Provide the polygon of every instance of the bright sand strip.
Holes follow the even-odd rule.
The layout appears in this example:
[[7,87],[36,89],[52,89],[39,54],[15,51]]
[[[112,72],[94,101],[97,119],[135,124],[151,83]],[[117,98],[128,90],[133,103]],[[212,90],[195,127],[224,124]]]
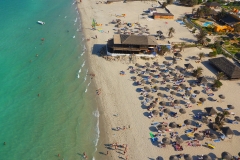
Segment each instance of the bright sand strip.
[[[92,70],[96,75],[95,80],[98,88],[102,88],[102,92],[99,96],[101,104],[100,112],[101,136],[95,159],[99,160],[108,159],[112,160],[124,158],[128,155],[128,159],[139,160],[156,159],[159,155],[164,159],[169,159],[169,155],[174,155],[182,153],[191,155],[206,154],[215,155],[219,158],[223,151],[227,151],[233,155],[237,155],[239,151],[240,132],[236,131],[240,128],[238,124],[228,124],[237,135],[232,138],[219,143],[215,143],[209,139],[201,141],[201,145],[207,142],[213,143],[216,147],[214,150],[204,147],[193,147],[189,146],[184,142],[183,146],[184,150],[180,152],[174,151],[173,147],[170,145],[165,148],[159,148],[151,143],[149,133],[152,129],[155,134],[156,132],[151,125],[152,122],[176,122],[182,124],[185,119],[192,119],[193,114],[193,110],[203,110],[204,107],[218,107],[227,108],[228,103],[236,107],[233,111],[236,115],[240,116],[239,99],[240,91],[239,81],[223,81],[223,86],[217,93],[216,91],[214,98],[218,98],[218,94],[224,94],[227,98],[222,102],[214,102],[207,100],[201,108],[195,104],[192,108],[186,108],[187,114],[179,116],[178,118],[171,118],[168,120],[158,117],[153,119],[149,119],[145,116],[148,111],[141,103],[140,96],[136,89],[142,86],[133,86],[133,81],[129,78],[136,75],[129,74],[127,69],[129,65],[136,67],[132,64],[128,64],[121,62],[107,61],[97,55],[92,53],[92,47],[96,44],[104,45],[108,39],[113,36],[113,24],[106,26],[104,25],[116,18],[114,14],[127,14],[125,21],[136,22],[143,10],[150,8],[152,3],[135,2],[129,3],[123,3],[121,2],[109,4],[96,4],[96,0],[83,0],[78,4],[81,14],[84,33],[86,38],[91,39],[87,42],[87,50],[89,55],[90,63]],[[188,31],[188,30],[172,20],[148,21],[146,19],[138,21],[142,24],[148,24],[151,33],[155,33],[160,27],[166,35],[168,27],[174,27],[177,32],[170,41],[180,41],[182,38],[195,39]],[[183,60],[193,55],[196,55],[200,52],[209,53],[209,49],[188,48],[182,53],[183,59],[177,63],[182,67],[189,62],[195,67],[201,66],[204,70],[204,76],[213,76],[216,70],[212,69],[210,71],[208,63],[195,63],[194,60],[187,61]],[[111,144],[116,142],[119,144],[128,144],[128,152],[123,156],[123,149],[117,150],[109,150],[109,155],[99,154],[99,152],[106,153],[105,144]],[[100,23],[104,24],[101,28],[107,33],[91,30],[91,26],[93,17]],[[174,10],[178,11],[190,12],[191,8],[176,6],[171,6]],[[115,131],[111,129],[113,128],[126,126],[130,125],[130,129]],[[180,129],[173,129],[180,135],[184,135],[185,128]],[[118,72],[122,70],[126,72],[126,76],[120,76]],[[207,95],[201,92],[197,98],[203,97],[207,99]],[[160,64],[167,59],[160,57],[157,60]],[[146,62],[137,58],[138,63],[143,64]],[[202,91],[202,87],[195,87],[194,89]],[[173,112],[179,112],[176,109],[170,108]],[[205,125],[198,130],[207,129]],[[165,91],[159,91],[165,94],[170,95]],[[89,37],[94,37],[97,35],[97,40]],[[176,99],[183,100],[179,97],[175,96]],[[167,21],[169,26],[164,26]],[[153,25],[149,23],[157,23]],[[168,55],[172,57],[172,53]],[[203,61],[207,61],[206,57]],[[229,119],[233,119],[232,115]],[[169,137],[169,133],[165,134]],[[104,124],[104,131],[102,128]],[[113,116],[117,114],[119,116]]]

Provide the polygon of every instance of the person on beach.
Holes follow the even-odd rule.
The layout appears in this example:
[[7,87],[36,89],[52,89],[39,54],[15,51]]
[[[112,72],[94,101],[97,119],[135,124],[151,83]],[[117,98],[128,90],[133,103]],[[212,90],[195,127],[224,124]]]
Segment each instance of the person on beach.
[[60,154],[58,154],[58,157],[60,157]]
[[96,40],[97,39],[97,35],[95,35]]
[[107,150],[106,155],[108,155],[108,151]]

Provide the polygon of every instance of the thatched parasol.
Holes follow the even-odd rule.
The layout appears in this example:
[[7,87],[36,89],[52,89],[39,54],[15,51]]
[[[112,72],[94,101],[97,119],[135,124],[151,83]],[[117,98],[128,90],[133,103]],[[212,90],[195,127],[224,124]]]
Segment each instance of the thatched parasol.
[[200,98],[198,99],[202,102],[205,102],[207,100],[204,98]]
[[174,53],[174,56],[178,57],[182,57],[182,56],[179,52],[175,52],[177,53]]
[[186,85],[184,84],[180,84],[180,87],[183,89],[187,88],[186,87]]
[[215,92],[219,90],[218,89],[217,87],[213,87],[212,90],[213,91]]
[[180,73],[185,74],[186,72],[186,70],[182,69],[181,68]]
[[185,119],[184,124],[189,125],[193,122],[190,120],[186,120]]
[[191,87],[196,87],[198,85],[195,83],[191,83]]
[[159,115],[159,111],[158,110],[154,110],[153,109],[152,114],[156,116]]
[[196,103],[196,100],[194,98],[190,98],[191,103],[194,103],[192,104]]
[[159,66],[159,63],[157,62],[152,63],[156,66]]
[[223,127],[221,128],[222,132],[225,136],[232,135],[234,134],[232,130],[228,127]]
[[207,117],[203,116],[202,119],[202,123],[208,124],[209,123],[209,119]]
[[136,71],[141,72],[139,71],[143,71],[139,68],[137,68]]
[[233,157],[230,153],[226,152],[222,152],[221,157],[223,158],[221,159],[228,160],[232,160]]
[[179,145],[180,144],[184,142],[182,138],[178,136],[176,137],[176,141]]
[[147,82],[143,79],[142,78],[141,83],[145,83],[144,84]]
[[181,66],[177,65],[175,68],[179,70],[183,69],[182,68]]
[[213,133],[209,133],[211,134],[209,135],[211,139],[217,139],[219,137],[215,134]]
[[136,81],[137,78],[134,76],[133,76],[130,78],[134,81]]
[[146,76],[143,74],[138,74],[137,76],[142,77]]
[[150,107],[155,108],[156,107],[156,103],[150,103]]
[[177,60],[175,58],[172,63],[175,64],[177,64]]
[[166,128],[163,124],[160,124],[156,126],[157,129],[162,131],[163,130],[167,129]]
[[240,121],[240,117],[238,116],[236,116],[234,117],[236,121]]
[[154,98],[154,96],[150,94],[146,95],[147,98]]
[[199,77],[198,79],[199,83],[204,83],[204,84],[208,82],[208,80],[204,77]]
[[219,94],[219,98],[224,99],[225,99],[225,96],[221,94],[220,96]]
[[156,83],[158,83],[158,80],[155,79],[151,79],[151,82]]
[[162,111],[165,113],[169,113],[170,111],[170,109],[166,108]]
[[172,91],[171,90],[170,94],[175,95],[176,95],[176,92]]
[[170,70],[174,70],[172,67],[168,66],[167,69]]
[[186,154],[185,156],[184,154],[184,159],[187,160],[193,160],[192,156],[188,154]]
[[179,108],[179,112],[182,114],[185,114],[186,112],[186,110],[182,108],[180,110]]
[[159,105],[165,106],[166,104],[166,102],[165,101],[161,101],[160,103],[159,101]]
[[172,71],[169,73],[174,76],[176,75],[176,72]]
[[205,138],[203,136],[198,133],[195,133],[194,136],[197,140],[203,140]]
[[228,105],[226,106],[230,109],[234,109],[234,106],[232,105]]
[[203,158],[203,160],[212,160],[212,158],[208,155],[204,155]]
[[144,86],[144,90],[148,92],[150,92],[150,88],[146,86],[145,88]]
[[145,63],[146,66],[150,66],[150,63],[148,62]]
[[156,75],[153,73],[149,73],[150,76],[154,77]]
[[175,156],[171,155],[173,156],[170,156],[169,160],[179,160],[179,158],[178,157],[174,155]]
[[185,93],[186,96],[190,96],[191,94],[192,93],[188,90],[186,90]]
[[135,66],[140,67],[141,67],[141,65],[137,63],[136,62]]
[[217,111],[212,107],[206,107],[205,109],[208,115],[213,115],[217,114]]
[[174,104],[179,104],[181,102],[178,100],[174,100]]
[[171,142],[172,141],[168,138],[166,137],[162,139],[162,143],[167,144],[169,145]]
[[184,64],[184,65],[186,68],[187,69],[193,69],[194,68],[189,62],[188,64]]
[[200,94],[200,91],[199,90],[195,90],[194,93],[196,94]]
[[169,77],[165,77],[163,78],[165,81],[169,81]]
[[169,125],[169,127],[174,128],[178,127],[176,126],[178,125],[174,122],[171,122]]
[[172,86],[168,84],[166,87],[169,89],[173,88],[172,87]]
[[153,89],[158,90],[160,88],[158,86],[154,86]]
[[218,130],[219,128],[217,124],[215,123],[209,123],[209,127],[214,130]]
[[161,93],[159,92],[158,91],[157,96],[161,97],[165,96]]

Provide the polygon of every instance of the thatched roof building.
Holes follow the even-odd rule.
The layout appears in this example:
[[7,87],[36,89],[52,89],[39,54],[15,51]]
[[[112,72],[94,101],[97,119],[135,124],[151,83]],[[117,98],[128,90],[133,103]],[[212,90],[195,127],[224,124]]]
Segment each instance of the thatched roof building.
[[221,57],[217,58],[209,59],[209,62],[215,67],[222,72],[231,79],[239,79],[240,77],[240,67],[238,67],[238,66],[234,64],[226,58],[224,57]]

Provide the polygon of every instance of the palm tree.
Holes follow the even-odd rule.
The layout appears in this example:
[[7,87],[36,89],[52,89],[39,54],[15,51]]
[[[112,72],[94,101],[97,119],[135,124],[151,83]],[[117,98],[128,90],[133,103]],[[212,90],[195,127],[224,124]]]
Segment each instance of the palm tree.
[[202,52],[198,54],[199,58],[199,60],[200,60],[205,57],[205,54]]
[[221,19],[225,17],[227,13],[223,8],[221,11],[221,12],[218,13],[217,16],[218,19]]
[[203,45],[206,44],[206,39],[207,33],[203,30],[201,29],[199,33],[199,34],[196,35],[198,42],[199,43]]
[[183,52],[186,45],[183,41],[180,45],[180,53],[182,50]]
[[225,76],[226,75],[222,72],[218,72],[216,76],[217,81],[218,80],[222,80]]
[[173,33],[175,33],[175,29],[172,27],[170,27],[169,30],[168,36],[171,37],[173,37]]
[[169,48],[166,47],[168,46],[162,45],[160,49],[160,51],[156,52],[160,55],[163,55],[167,52],[169,52]]
[[202,74],[203,69],[201,67],[197,67],[197,69],[193,70],[193,76],[197,77],[198,79]]
[[226,110],[225,110],[220,113],[218,113],[215,119],[215,123],[220,127],[222,127],[226,118],[227,117],[231,114]]

